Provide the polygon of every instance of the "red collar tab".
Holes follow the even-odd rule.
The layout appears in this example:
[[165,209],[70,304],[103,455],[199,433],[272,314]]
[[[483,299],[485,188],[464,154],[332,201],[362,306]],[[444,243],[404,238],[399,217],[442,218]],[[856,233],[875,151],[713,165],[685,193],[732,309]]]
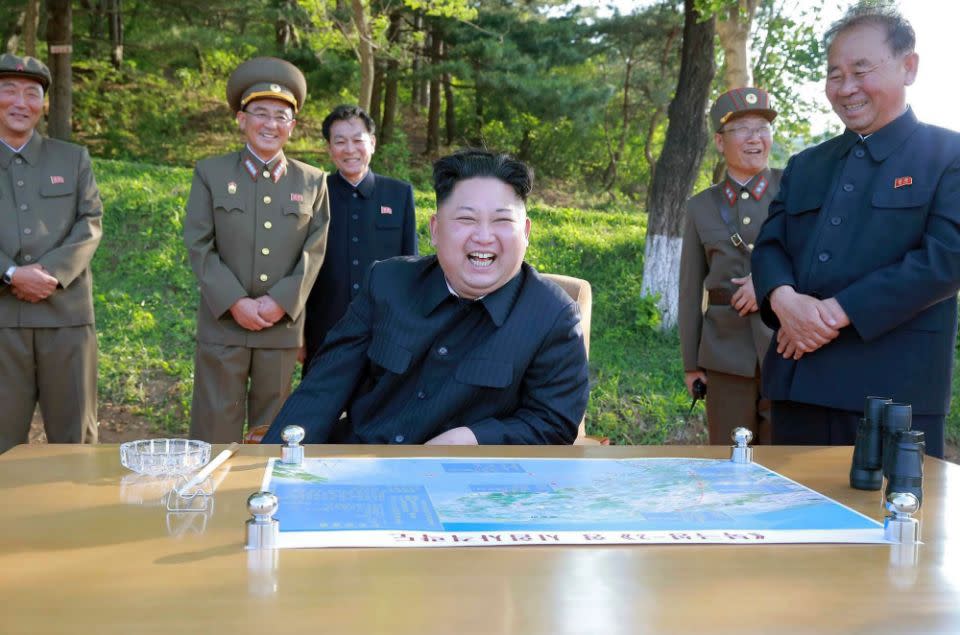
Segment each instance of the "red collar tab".
[[246,158],[243,163],[244,167],[250,176],[252,180],[256,181],[258,175],[258,171],[254,163],[251,158]]
[[724,183],[723,193],[728,203],[731,207],[735,205],[737,198],[737,193],[729,179],[726,179]]
[[769,186],[769,182],[764,175],[759,175],[750,191],[755,200],[760,200],[763,196]]
[[[275,184],[279,181],[287,171],[287,164],[285,156],[281,156],[272,163],[273,167],[268,164],[264,166],[266,170],[270,172],[270,178]],[[250,176],[252,180],[256,181],[259,175],[260,170],[250,156],[244,158],[243,165]]]

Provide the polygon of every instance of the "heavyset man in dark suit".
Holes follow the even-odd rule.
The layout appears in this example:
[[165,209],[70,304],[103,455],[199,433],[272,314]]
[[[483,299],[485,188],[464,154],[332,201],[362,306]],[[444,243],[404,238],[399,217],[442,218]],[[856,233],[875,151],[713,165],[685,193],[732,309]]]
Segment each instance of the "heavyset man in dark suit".
[[306,80],[294,65],[276,58],[256,58],[239,65],[227,82],[227,97],[247,145],[241,150],[199,161],[195,171],[184,223],[184,239],[200,289],[194,386],[191,414],[191,438],[220,443],[241,440],[245,418],[251,427],[270,424],[289,393],[298,352],[303,343],[303,315],[306,299],[323,259],[330,210],[323,171],[284,156],[283,149],[306,97]]
[[791,158],[753,253],[754,280],[764,320],[776,330],[776,346],[771,346],[764,364],[764,393],[773,400],[774,442],[785,444],[852,444],[866,395],[886,396],[913,405],[913,428],[924,431],[929,455],[943,455],[944,417],[948,410],[957,322],[957,292],[960,287],[960,134],[920,123],[906,104],[906,87],[914,82],[918,67],[913,29],[898,13],[889,10],[854,8],[828,31],[827,98],[847,129],[841,135]]
[[[294,423],[307,429],[306,442],[478,444],[572,444],[589,397],[587,363],[577,305],[561,288],[547,281],[523,261],[530,230],[524,203],[532,185],[532,175],[524,163],[484,151],[465,151],[438,160],[433,167],[438,209],[429,224],[437,256],[401,257],[373,264],[343,319],[331,331],[303,382],[288,400],[262,441],[276,444],[284,427]],[[338,420],[345,409],[349,418]]]
[[27,440],[33,412],[39,399],[47,439],[52,443],[79,443],[86,432],[96,442],[97,406],[97,339],[95,330],[90,264],[101,238],[102,205],[87,150],[82,147],[41,136],[35,129],[43,113],[44,95],[52,79],[46,66],[34,58],[5,54],[0,57],[0,211],[0,273],[4,274],[0,291],[0,403],[4,409],[0,432],[0,453]]
[[[735,427],[749,426],[758,442],[771,443],[770,409],[768,400],[760,398],[760,366],[771,339],[771,331],[760,319],[751,276],[750,255],[771,201],[779,187],[781,172],[767,167],[773,137],[770,124],[776,115],[766,91],[746,86],[719,95],[710,112],[716,147],[728,164],[724,179],[688,200],[680,268],[679,329],[686,384],[691,395],[697,378],[709,387],[705,400],[710,444],[728,444]],[[704,289],[709,297],[705,314],[701,306]]]
[[306,303],[304,366],[304,375],[309,369],[310,362],[329,331],[345,313],[348,305],[359,293],[365,273],[373,261],[403,255],[416,255],[418,251],[413,189],[411,184],[374,173],[369,167],[376,145],[375,124],[368,114],[357,106],[340,105],[323,120],[322,130],[330,156],[338,170],[328,178],[331,212],[325,259]]

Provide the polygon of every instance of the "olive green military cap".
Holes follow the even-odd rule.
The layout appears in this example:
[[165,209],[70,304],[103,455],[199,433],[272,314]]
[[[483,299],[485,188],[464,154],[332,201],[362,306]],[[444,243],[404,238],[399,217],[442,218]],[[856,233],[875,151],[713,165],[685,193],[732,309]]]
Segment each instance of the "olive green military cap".
[[41,84],[45,92],[51,82],[51,75],[47,66],[37,59],[29,56],[22,57],[6,53],[0,56],[0,77],[11,76],[22,77],[34,80]]
[[714,131],[718,133],[726,123],[745,115],[758,115],[772,122],[778,114],[771,106],[770,98],[767,92],[761,89],[752,87],[744,87],[725,92],[717,98],[710,110],[710,116]]
[[297,67],[287,61],[272,57],[259,57],[248,60],[239,65],[229,77],[226,90],[228,103],[235,114],[252,101],[265,98],[281,100],[291,104],[295,113],[302,108],[307,94],[307,87],[305,77]]

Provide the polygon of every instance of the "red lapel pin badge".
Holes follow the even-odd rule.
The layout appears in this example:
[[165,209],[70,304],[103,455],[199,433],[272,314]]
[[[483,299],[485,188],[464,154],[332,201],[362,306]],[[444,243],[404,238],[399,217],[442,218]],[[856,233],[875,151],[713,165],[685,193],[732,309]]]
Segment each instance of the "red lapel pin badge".
[[913,184],[913,180],[911,176],[896,177],[894,184],[894,188],[897,189],[903,187],[910,186]]

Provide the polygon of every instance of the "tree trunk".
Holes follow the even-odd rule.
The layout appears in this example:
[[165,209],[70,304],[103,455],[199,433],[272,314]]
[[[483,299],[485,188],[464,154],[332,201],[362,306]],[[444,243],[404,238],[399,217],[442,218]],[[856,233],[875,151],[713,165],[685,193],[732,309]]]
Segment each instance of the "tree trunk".
[[716,24],[716,32],[724,52],[724,83],[726,90],[730,90],[753,85],[752,67],[749,61],[749,38],[752,21],[757,9],[758,0],[738,0],[726,10],[720,13],[721,17]]
[[437,70],[442,54],[442,39],[435,24],[431,34],[430,60],[432,67],[431,78],[429,84],[429,101],[427,135],[425,155],[435,155],[439,149],[441,100],[440,79],[440,74]]
[[123,50],[124,46],[123,37],[123,24],[122,17],[121,0],[108,0],[110,44],[110,57],[111,63],[115,68],[119,70],[123,63]]
[[382,116],[381,118],[385,65],[383,60],[377,59],[375,63],[373,83],[371,97],[370,109],[368,113],[375,123],[375,129],[379,129],[382,123]]
[[4,47],[6,53],[16,54],[20,46],[21,38],[23,31],[26,14],[26,11],[22,11],[17,14],[16,20],[12,19],[5,34],[5,40]]
[[275,25],[275,40],[277,45],[280,50],[285,52],[292,47],[298,47],[300,43],[299,35],[296,26],[288,17],[296,10],[296,0],[279,0],[277,3],[277,19]]
[[[392,54],[386,64],[384,83],[384,93],[382,115],[379,138],[382,143],[388,143],[392,137],[396,118],[399,75],[399,62]],[[391,14],[388,30],[388,41],[394,43],[398,40],[402,23],[402,14],[398,11]]]
[[685,18],[680,70],[676,92],[668,110],[669,121],[664,146],[657,162],[648,202],[648,223],[641,293],[646,296],[659,296],[663,328],[672,328],[677,320],[679,269],[685,202],[690,195],[708,140],[705,112],[711,84],[715,71],[713,51],[715,18],[699,22],[700,17],[695,8],[695,0],[684,0]]
[[[752,67],[750,63],[749,36],[753,18],[756,12],[758,0],[738,0],[725,11],[721,11],[716,28],[718,38],[724,51],[724,87],[726,91],[753,85]],[[720,156],[713,168],[712,183],[719,183],[726,173],[726,163],[724,157]]]
[[[416,44],[413,48],[413,58],[411,66],[412,71],[411,76],[412,80],[411,93],[411,99],[413,107],[419,107],[422,103],[422,94],[424,87],[420,75],[422,64],[422,46]],[[423,30],[423,17],[418,13],[414,19],[414,29],[417,33]]]
[[445,112],[446,145],[452,146],[456,137],[456,118],[454,94],[451,74],[445,73],[443,77]]
[[39,0],[27,0],[24,16],[23,33],[23,42],[24,54],[35,58],[37,54],[37,34],[39,22]]
[[71,0],[46,0],[47,18],[48,66],[51,72],[52,79],[50,91],[50,101],[48,133],[50,137],[65,140],[70,140],[72,125],[72,71],[71,67],[72,51],[72,9]]
[[371,102],[374,72],[374,52],[370,19],[364,6],[362,0],[351,0],[352,17],[357,33],[357,50],[360,64],[361,80],[358,103],[362,109],[369,111]]
[[634,66],[633,62],[634,56],[632,50],[627,57],[624,74],[623,87],[623,97],[621,107],[621,129],[617,147],[612,153],[605,171],[602,184],[604,191],[609,191],[616,183],[619,163],[624,153],[629,130],[631,122],[630,85]]

